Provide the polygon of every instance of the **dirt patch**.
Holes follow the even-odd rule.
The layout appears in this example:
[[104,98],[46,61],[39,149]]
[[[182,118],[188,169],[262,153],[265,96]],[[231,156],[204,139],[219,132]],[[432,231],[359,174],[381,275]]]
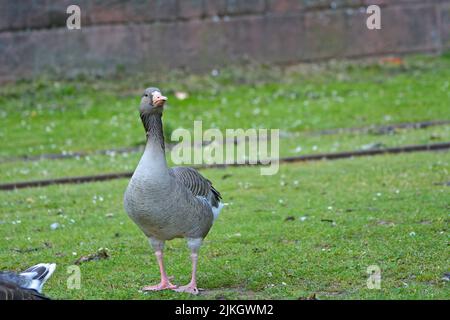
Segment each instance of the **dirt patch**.
[[225,287],[223,288],[208,289],[202,290],[200,291],[200,295],[203,296],[208,296],[213,298],[217,300],[228,300],[228,296],[231,295],[238,294],[240,299],[255,299],[255,292],[251,290],[249,290],[244,287]]

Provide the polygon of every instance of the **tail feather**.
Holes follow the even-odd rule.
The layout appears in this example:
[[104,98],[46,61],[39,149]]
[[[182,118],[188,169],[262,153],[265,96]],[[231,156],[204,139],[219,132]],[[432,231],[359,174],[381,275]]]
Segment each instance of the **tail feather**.
[[41,293],[42,288],[45,283],[50,277],[56,269],[56,263],[47,264],[49,263],[40,263],[29,268],[19,275],[26,277],[30,280],[27,286],[28,289],[33,289]]
[[221,210],[223,209],[224,205],[223,203],[219,202],[218,205],[218,207],[212,207],[213,215],[214,216],[213,221],[215,221],[218,217]]

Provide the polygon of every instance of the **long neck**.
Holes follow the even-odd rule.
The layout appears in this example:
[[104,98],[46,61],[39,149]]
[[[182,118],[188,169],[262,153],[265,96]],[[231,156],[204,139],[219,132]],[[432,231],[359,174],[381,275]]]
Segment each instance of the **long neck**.
[[166,166],[165,151],[165,146],[163,133],[162,118],[161,120],[162,114],[158,113],[141,113],[141,118],[145,129],[147,133],[147,143],[145,149],[145,154],[149,155],[149,160],[155,164],[158,164]]

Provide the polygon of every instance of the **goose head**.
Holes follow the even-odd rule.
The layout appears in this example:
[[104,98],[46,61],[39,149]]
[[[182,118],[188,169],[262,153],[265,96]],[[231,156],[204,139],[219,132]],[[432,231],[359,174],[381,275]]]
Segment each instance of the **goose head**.
[[163,96],[161,92],[158,88],[150,87],[145,90],[142,96],[140,104],[140,110],[141,114],[162,113],[164,105],[167,100],[167,97]]

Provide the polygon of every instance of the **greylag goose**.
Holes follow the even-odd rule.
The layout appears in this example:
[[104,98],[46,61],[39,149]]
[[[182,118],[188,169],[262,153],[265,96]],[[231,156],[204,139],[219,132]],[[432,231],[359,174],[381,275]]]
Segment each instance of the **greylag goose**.
[[[213,187],[211,182],[194,169],[186,167],[177,167],[169,168],[166,163],[162,121],[163,108],[167,98],[163,96],[160,90],[156,88],[147,88],[142,96],[140,104],[140,116],[147,135],[147,143],[143,154],[125,192],[124,199],[124,207],[129,216],[143,232],[148,239],[155,252],[159,268],[161,279],[160,284],[144,287],[142,291],[154,291],[168,289],[173,289],[179,292],[198,293],[196,278],[198,252],[203,240],[208,233],[223,206],[220,193]],[[170,282],[165,271],[163,260],[164,241],[179,237],[186,238],[188,247],[191,251],[192,269],[191,281],[185,286],[177,287]]]
[[40,263],[18,274],[11,272],[0,272],[0,300],[45,300],[49,299],[41,293],[43,286],[55,270],[56,264],[50,264]]

